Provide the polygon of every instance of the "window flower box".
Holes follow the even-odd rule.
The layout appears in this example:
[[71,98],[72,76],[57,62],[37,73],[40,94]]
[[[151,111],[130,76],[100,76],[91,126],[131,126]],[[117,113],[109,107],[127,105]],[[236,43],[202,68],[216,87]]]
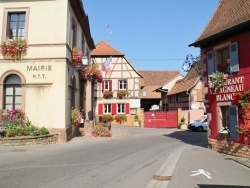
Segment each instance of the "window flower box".
[[129,95],[129,92],[126,90],[122,90],[117,92],[117,97],[121,99]]
[[17,61],[21,61],[23,58],[27,53],[28,46],[26,40],[20,38],[16,40],[11,39],[7,38],[0,46],[1,53],[4,58],[4,59]]
[[105,91],[103,92],[103,96],[105,99],[109,99],[113,97],[113,91]]

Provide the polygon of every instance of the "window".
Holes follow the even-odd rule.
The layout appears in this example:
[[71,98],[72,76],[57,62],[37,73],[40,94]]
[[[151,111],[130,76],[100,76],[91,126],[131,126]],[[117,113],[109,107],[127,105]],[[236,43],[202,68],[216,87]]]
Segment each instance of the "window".
[[7,29],[6,33],[7,37],[14,39],[16,39],[20,38],[24,39],[25,35],[25,12],[21,12],[17,13],[8,13],[7,24]]
[[9,109],[21,109],[22,107],[22,93],[21,80],[18,75],[13,74],[9,76],[8,76],[5,81],[4,84],[4,107],[2,108]]
[[229,63],[230,58],[229,53],[229,47],[225,47],[227,48],[224,48],[220,50],[217,51],[217,70],[220,72],[226,73],[226,74],[230,72],[230,71],[229,67],[230,68],[228,63]]
[[84,33],[82,33],[82,40],[81,47],[83,55],[86,55],[86,48],[85,50],[86,46],[85,41]]
[[71,108],[75,107],[75,95],[76,85],[76,81],[75,76],[72,76],[71,81]]
[[238,49],[238,45],[237,42],[233,42],[235,43],[226,43],[214,48],[214,50],[207,53],[207,60],[208,72],[208,76],[210,76],[217,71],[222,72],[226,74],[231,74],[231,73],[239,71]]
[[104,114],[111,114],[111,104],[104,104]]
[[125,80],[119,80],[119,90],[126,90],[127,88],[127,81]]
[[117,113],[120,114],[124,114],[125,112],[125,104],[117,104]]
[[77,27],[75,22],[72,18],[72,29],[71,27],[72,33],[72,37],[71,35],[72,39],[71,37],[72,43],[72,48],[76,46],[77,46]]
[[108,85],[110,84],[109,80],[105,80],[104,83],[104,90],[109,90],[110,86]]

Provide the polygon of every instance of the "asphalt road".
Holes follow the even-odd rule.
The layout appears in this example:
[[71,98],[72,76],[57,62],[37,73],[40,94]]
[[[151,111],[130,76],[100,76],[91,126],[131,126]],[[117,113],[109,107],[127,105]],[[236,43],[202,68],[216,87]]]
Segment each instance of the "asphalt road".
[[175,129],[147,129],[136,127],[124,127],[123,125],[124,130],[129,131],[130,137],[126,138],[100,141],[96,142],[72,142],[61,144],[34,146],[10,147],[0,146],[0,188],[40,188],[44,187],[55,188],[107,188],[145,188],[149,183],[155,174],[170,155],[177,152],[179,148],[181,148],[192,145],[196,145],[206,147],[207,139],[206,132],[192,132]]

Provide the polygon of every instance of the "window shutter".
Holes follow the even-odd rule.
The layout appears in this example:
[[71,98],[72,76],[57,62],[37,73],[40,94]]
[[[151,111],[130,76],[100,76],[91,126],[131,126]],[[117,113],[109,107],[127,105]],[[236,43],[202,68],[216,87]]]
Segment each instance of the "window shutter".
[[112,103],[111,113],[115,115],[117,111],[116,108],[117,110],[117,104],[116,103]]
[[208,76],[212,75],[215,71],[214,59],[214,55],[213,51],[211,51],[207,53],[207,62],[208,72]]
[[239,137],[238,136],[237,128],[236,127],[238,124],[238,109],[236,105],[231,105],[233,106],[229,106],[229,125],[230,137],[234,139],[234,140],[238,140]]
[[103,79],[102,84],[102,90],[104,90],[104,83],[105,81]]
[[10,16],[8,13],[7,20],[7,28],[5,40],[7,37],[11,39],[13,38],[12,33],[10,29]]
[[235,42],[231,44],[230,47],[230,72],[235,72],[239,71],[239,67],[238,52],[238,47],[237,42]]
[[112,91],[112,80],[109,80],[109,90]]
[[103,104],[98,104],[98,114],[103,114]]
[[125,112],[126,114],[130,114],[130,103],[126,103],[125,106]]

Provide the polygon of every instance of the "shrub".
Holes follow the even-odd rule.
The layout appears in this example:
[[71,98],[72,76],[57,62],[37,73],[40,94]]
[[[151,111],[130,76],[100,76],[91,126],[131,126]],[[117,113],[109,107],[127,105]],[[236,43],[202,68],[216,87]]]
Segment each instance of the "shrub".
[[[25,115],[25,114],[22,110],[16,109],[12,109],[14,110],[1,110],[0,113],[0,121],[1,125],[0,136],[2,137],[6,137],[25,136],[36,136],[41,135],[41,130],[33,125]],[[44,127],[42,130],[43,134],[44,133],[46,132]]]
[[104,114],[102,117],[102,122],[110,122],[114,120],[113,115],[109,114]]
[[116,115],[115,118],[116,122],[121,123],[119,124],[126,122],[127,120],[127,116],[123,114],[119,114],[121,115]]
[[44,127],[43,126],[40,130],[41,135],[45,135],[49,134],[49,131]]
[[104,125],[105,124],[96,124],[93,128],[92,133],[90,133],[94,136],[106,137],[110,137],[112,136],[112,132],[110,131],[111,127],[111,125],[109,129],[109,127]]

